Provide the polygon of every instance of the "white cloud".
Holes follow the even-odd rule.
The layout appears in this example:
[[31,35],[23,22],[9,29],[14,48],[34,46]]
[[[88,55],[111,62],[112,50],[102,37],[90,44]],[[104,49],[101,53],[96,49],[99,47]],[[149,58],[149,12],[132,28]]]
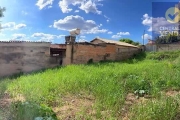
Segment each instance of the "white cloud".
[[62,38],[66,36],[67,35],[56,35],[57,38]]
[[0,32],[0,37],[2,37],[7,36],[5,34],[1,33]]
[[142,21],[143,19],[142,24],[149,27],[148,30],[148,31],[152,31],[152,19],[154,19],[147,14],[144,14],[142,19]]
[[63,13],[68,13],[72,11],[72,8],[69,8],[70,4],[71,5],[75,6],[78,5],[80,9],[85,11],[87,13],[91,12],[94,13],[101,14],[102,12],[98,10],[97,6],[100,5],[102,6],[102,4],[98,3],[102,1],[103,0],[60,0],[59,5],[59,6],[61,9]]
[[38,0],[36,4],[39,8],[41,10],[47,6],[48,6],[48,9],[50,6],[50,9],[52,5],[54,0]]
[[99,14],[103,13],[101,12],[103,11],[99,11],[97,8],[97,4],[91,0],[87,0],[89,1],[85,2],[82,4],[81,5],[79,8],[83,10],[87,13],[91,12]]
[[15,22],[9,22],[1,25],[2,29],[14,28],[15,26]]
[[130,33],[128,32],[121,32],[117,33],[117,35],[130,35]]
[[53,7],[52,6],[48,6],[49,9]]
[[79,10],[75,10],[75,13],[81,12]]
[[99,27],[95,27],[89,30],[81,31],[84,33],[88,34],[92,34],[105,33],[109,31],[106,29],[99,29]]
[[84,39],[87,37],[85,36],[80,36],[78,40],[78,42],[86,42],[88,40]]
[[100,24],[99,27],[102,27],[104,25]]
[[143,18],[142,24],[146,25],[151,26],[152,22],[152,16],[151,18],[148,14],[144,14],[142,20]]
[[[145,40],[152,39],[152,36],[148,34],[144,34],[144,38]],[[143,40],[143,36],[142,34],[142,38]]]
[[108,34],[112,34],[114,32],[110,31],[109,30]]
[[14,22],[9,22],[1,25],[3,31],[4,30],[10,30],[21,29],[26,27],[26,24],[17,24]]
[[110,20],[110,18],[105,15],[104,16],[107,20],[105,21],[109,22]]
[[85,39],[87,37],[85,36],[80,36],[81,39]]
[[22,15],[27,15],[28,13],[29,12],[23,11],[21,11]]
[[61,19],[57,21],[55,21],[53,27],[58,29],[61,30],[69,31],[73,29],[77,28],[81,29],[81,33],[90,34],[104,33],[108,31],[109,30],[99,28],[103,25],[102,24],[98,25],[97,25],[95,21],[91,20],[84,20],[84,18],[80,16],[76,15],[77,16],[70,15],[72,16],[68,16],[63,19]]
[[113,35],[112,38],[117,39],[115,38],[120,38],[122,36],[118,35]]
[[172,23],[168,22],[164,17],[159,17],[155,18],[151,17],[147,14],[144,14],[142,19],[142,21],[143,19],[142,24],[148,27],[148,31],[151,32],[149,31],[159,32],[160,31],[160,27],[170,27],[171,26],[172,28]]
[[20,29],[26,27],[26,25],[24,24],[17,24],[15,27],[15,29]]
[[12,36],[13,38],[11,39],[20,40],[21,40],[25,38],[27,36],[24,34],[13,34]]
[[59,35],[47,34],[40,32],[42,33],[35,33],[30,37],[36,38],[40,38],[39,41],[46,41],[50,42],[54,40],[55,39],[64,37],[66,35]]
[[122,37],[124,35],[130,35],[130,33],[128,32],[121,32],[117,33],[117,34],[112,36],[112,38],[116,38],[114,39]]

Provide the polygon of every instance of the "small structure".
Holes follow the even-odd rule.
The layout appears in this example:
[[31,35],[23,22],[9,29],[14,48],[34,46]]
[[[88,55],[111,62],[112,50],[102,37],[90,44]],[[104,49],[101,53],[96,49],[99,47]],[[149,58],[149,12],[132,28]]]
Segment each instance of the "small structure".
[[65,58],[66,52],[66,44],[51,44],[50,47],[50,53],[51,57],[54,57],[56,61],[54,61],[60,64],[58,65],[62,65],[63,61],[64,56]]
[[49,42],[30,41],[17,41],[13,40],[15,41],[0,41],[0,77],[2,77],[20,73],[26,73],[38,70],[42,70],[41,69],[54,67],[58,65],[60,65],[55,62],[53,62],[55,58],[50,56],[50,47],[51,43]]
[[[108,58],[107,56],[105,60],[123,60],[127,59],[131,57],[140,51],[141,51],[139,47],[128,43],[118,41],[105,39],[101,38],[95,38],[95,39],[90,42],[94,44],[104,45],[102,44],[106,45],[106,49],[105,47],[106,51],[105,49],[106,53],[104,53],[110,56]],[[108,47],[109,45],[109,49]],[[111,45],[111,49],[110,47]]]
[[151,40],[149,39],[147,44],[149,45],[153,45],[156,44],[154,40]]
[[65,36],[65,44],[74,44],[76,39],[76,36],[74,36],[68,35],[70,36]]
[[99,38],[96,38],[91,41],[90,42],[94,44],[100,44],[104,43],[109,44],[115,44],[121,46],[132,47],[137,48],[139,47],[128,43],[118,41],[105,39],[101,38],[97,37]]

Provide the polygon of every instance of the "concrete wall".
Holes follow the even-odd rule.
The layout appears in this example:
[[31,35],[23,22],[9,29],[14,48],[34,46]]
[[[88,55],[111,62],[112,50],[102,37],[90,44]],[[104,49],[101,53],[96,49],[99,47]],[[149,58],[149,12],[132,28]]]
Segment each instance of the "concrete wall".
[[150,52],[163,51],[169,51],[180,50],[180,44],[160,44],[156,45],[146,45],[146,51]]
[[50,43],[48,43],[42,42],[44,43],[38,42],[0,42],[0,77],[7,76],[15,74],[22,72],[26,73],[29,72],[39,70],[45,68],[57,66],[57,62],[52,58],[50,56]]
[[157,51],[169,51],[180,50],[180,44],[158,44],[157,47]]
[[146,45],[145,47],[145,51],[150,52],[156,52],[157,50],[157,46],[155,45]]

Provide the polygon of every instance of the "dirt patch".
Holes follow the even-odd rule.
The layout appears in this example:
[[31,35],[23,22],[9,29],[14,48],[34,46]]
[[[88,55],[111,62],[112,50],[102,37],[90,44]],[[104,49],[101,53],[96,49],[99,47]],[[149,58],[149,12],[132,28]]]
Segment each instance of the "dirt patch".
[[170,96],[168,97],[173,97],[180,94],[180,91],[178,91],[170,90],[166,92],[165,95]]
[[126,97],[124,107],[122,109],[122,114],[121,112],[122,120],[129,120],[128,113],[129,115],[129,110],[134,104],[143,103],[147,101],[148,100],[148,96],[137,98],[136,95],[135,95],[132,93],[128,93]]
[[0,99],[0,119],[5,120],[9,119],[6,117],[10,115],[9,111],[11,109],[9,108],[12,101],[11,100],[9,94],[5,93],[4,94]]
[[91,116],[93,113],[93,107],[95,100],[92,96],[83,97],[81,96],[68,95],[62,98],[62,106],[60,107],[54,107],[53,109],[56,114],[57,115],[59,119],[65,120],[69,120],[76,119],[76,116],[81,116],[79,117],[83,118],[83,113],[85,113]]

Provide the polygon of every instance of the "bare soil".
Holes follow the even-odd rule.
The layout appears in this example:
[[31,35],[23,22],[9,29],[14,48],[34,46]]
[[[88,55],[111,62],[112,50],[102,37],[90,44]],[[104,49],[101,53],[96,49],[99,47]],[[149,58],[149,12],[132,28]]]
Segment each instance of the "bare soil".
[[11,103],[11,101],[10,97],[6,92],[0,99],[0,120],[5,120],[9,119],[7,118],[9,115],[10,114],[9,111],[10,110],[9,107]]
[[121,113],[122,120],[130,120],[128,116],[129,112],[129,110],[134,104],[143,103],[147,101],[149,99],[145,97],[141,97],[137,99],[136,95],[132,93],[128,93],[130,94],[127,94],[124,106],[122,109],[122,115]]
[[62,98],[62,104],[64,104],[60,107],[54,107],[53,109],[54,111],[57,115],[58,119],[67,120],[73,120],[77,119],[76,116],[78,116],[81,118],[79,119],[84,119],[83,116],[84,114],[92,116],[94,112],[93,112],[94,98],[91,96],[84,97],[68,95]]

